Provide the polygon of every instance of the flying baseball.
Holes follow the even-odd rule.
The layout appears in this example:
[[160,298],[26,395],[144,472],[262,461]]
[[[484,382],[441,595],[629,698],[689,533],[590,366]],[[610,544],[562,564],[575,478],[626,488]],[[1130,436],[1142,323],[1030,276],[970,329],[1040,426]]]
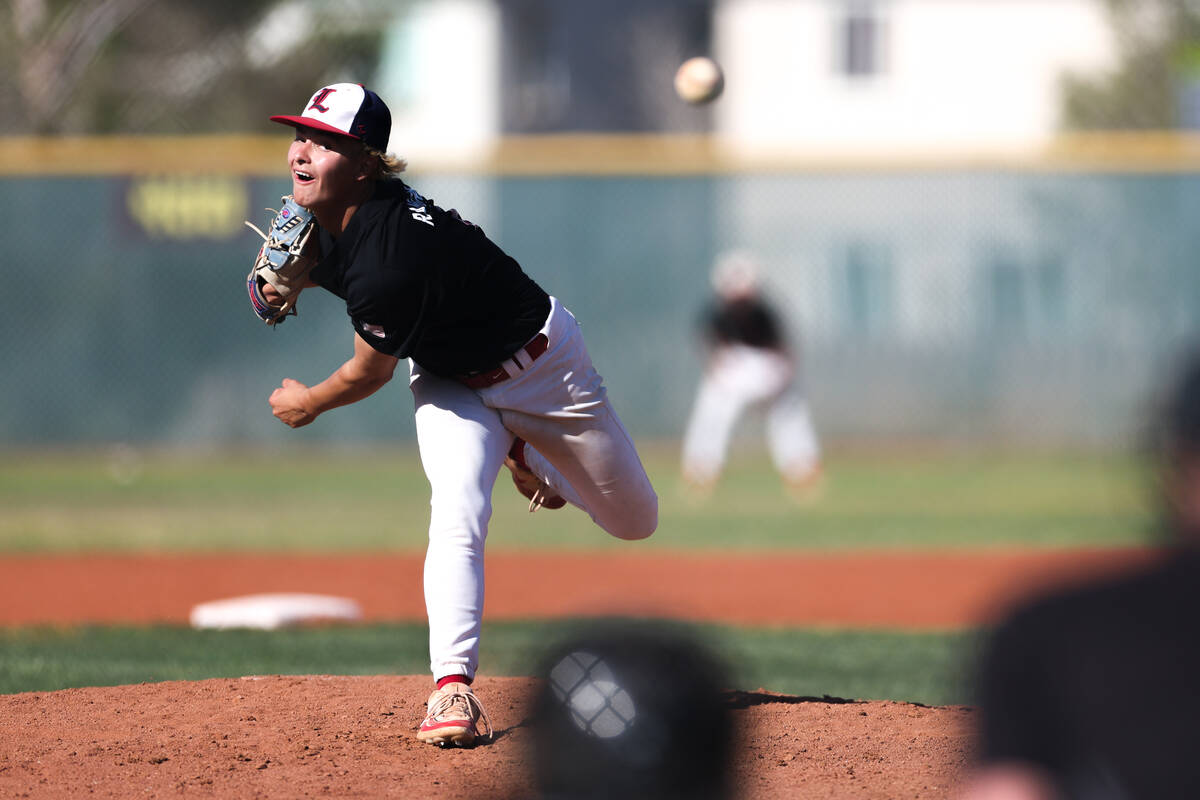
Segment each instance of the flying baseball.
[[701,55],[684,61],[677,70],[674,81],[675,90],[680,98],[693,105],[702,105],[713,101],[722,93],[724,86],[724,76],[721,67],[712,59]]

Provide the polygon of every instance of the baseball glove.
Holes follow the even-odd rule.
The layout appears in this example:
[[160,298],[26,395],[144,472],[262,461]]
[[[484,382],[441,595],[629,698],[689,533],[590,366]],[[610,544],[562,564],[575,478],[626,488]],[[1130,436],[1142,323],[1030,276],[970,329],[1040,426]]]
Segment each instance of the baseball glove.
[[[309,210],[297,204],[290,195],[281,197],[282,207],[276,214],[269,227],[269,232],[265,233],[248,221],[245,224],[259,234],[264,240],[248,276],[247,287],[253,310],[263,321],[272,326],[282,323],[287,316],[296,314],[296,302],[299,294],[306,284],[308,274],[317,261],[314,235],[318,227],[315,217]],[[270,284],[282,298],[282,303],[269,304],[262,291],[264,284]]]

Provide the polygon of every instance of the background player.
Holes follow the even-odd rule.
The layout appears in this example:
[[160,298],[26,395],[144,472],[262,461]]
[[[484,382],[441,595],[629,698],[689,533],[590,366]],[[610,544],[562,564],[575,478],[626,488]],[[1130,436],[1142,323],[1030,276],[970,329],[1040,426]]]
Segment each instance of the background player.
[[788,487],[799,492],[810,488],[820,475],[820,450],[799,378],[796,360],[777,314],[762,295],[757,266],[747,253],[732,252],[720,257],[711,275],[715,297],[701,320],[708,359],[684,436],[682,462],[684,479],[693,487],[706,492],[718,481],[736,422],[749,408],[765,408],[767,445],[773,461]]
[[[391,115],[378,95],[356,84],[340,83],[318,89],[298,116],[270,117],[297,130],[287,153],[295,201],[314,213],[319,224],[320,260],[309,275],[311,280],[344,300],[354,330],[353,355],[327,378],[312,387],[288,378],[269,396],[274,415],[292,428],[309,424],[325,411],[361,400],[386,385],[400,359],[408,359],[420,456],[433,493],[424,579],[432,670],[437,684],[417,736],[427,743],[468,745],[476,741],[478,719],[488,719],[469,686],[476,672],[484,592],[484,546],[491,509],[491,490],[501,466],[506,464],[531,507],[560,507],[567,501],[587,511],[602,528],[620,539],[645,539],[657,526],[657,498],[631,440],[608,399],[571,312],[536,283],[478,227],[437,206],[397,177],[405,163],[387,154]],[[279,299],[268,285],[259,287],[268,303]]]

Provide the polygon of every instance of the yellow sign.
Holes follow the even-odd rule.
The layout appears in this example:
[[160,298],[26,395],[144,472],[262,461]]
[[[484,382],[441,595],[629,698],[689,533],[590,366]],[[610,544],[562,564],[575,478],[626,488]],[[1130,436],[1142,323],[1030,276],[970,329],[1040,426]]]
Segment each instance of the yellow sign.
[[243,230],[243,221],[247,218],[248,190],[244,179],[230,176],[162,176],[134,180],[129,186],[126,201],[129,214],[152,238],[185,239],[206,238],[227,239]]

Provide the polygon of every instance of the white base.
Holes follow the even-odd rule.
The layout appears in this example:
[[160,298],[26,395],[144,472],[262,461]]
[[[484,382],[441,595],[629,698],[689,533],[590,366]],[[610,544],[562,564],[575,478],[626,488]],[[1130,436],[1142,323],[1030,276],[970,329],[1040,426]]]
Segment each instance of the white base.
[[362,615],[361,609],[356,601],[347,598],[310,594],[258,594],[213,601],[195,605],[190,614],[190,622],[193,628],[214,629],[247,628],[270,630],[309,623],[335,621],[358,621]]

